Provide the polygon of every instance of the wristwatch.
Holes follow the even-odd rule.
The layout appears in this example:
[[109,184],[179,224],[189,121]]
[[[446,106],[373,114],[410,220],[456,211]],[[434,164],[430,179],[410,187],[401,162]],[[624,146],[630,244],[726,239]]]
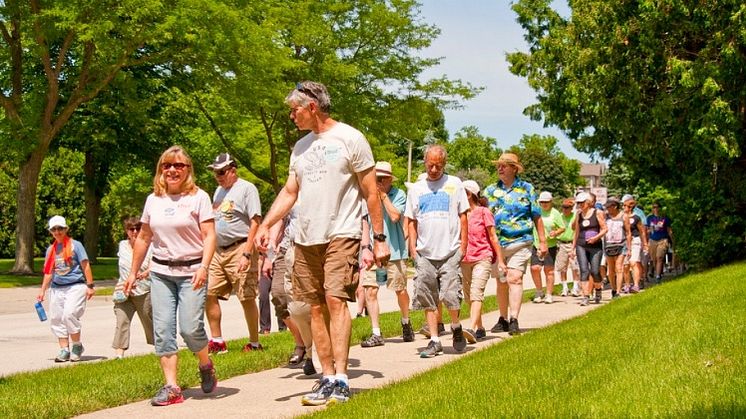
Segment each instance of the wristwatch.
[[245,252],[243,252],[242,255],[244,257],[250,260],[251,260],[251,253]]
[[94,289],[94,284],[92,283],[87,283],[86,286],[90,289]]
[[375,233],[377,234],[373,234],[373,239],[380,242],[385,242],[387,237],[385,234],[381,233]]
[[372,252],[373,249],[372,248],[371,244],[369,244],[362,246],[363,251],[365,249],[366,249]]

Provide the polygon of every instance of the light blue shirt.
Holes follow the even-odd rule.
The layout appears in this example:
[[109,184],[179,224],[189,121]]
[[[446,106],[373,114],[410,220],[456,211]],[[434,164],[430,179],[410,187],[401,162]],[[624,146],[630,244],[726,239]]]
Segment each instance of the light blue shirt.
[[389,216],[385,208],[382,204],[384,234],[387,236],[387,242],[389,246],[391,255],[390,260],[395,261],[409,258],[408,251],[403,228],[404,215],[406,203],[406,194],[401,190],[393,186],[387,194],[394,207],[400,212],[400,217],[398,222],[394,223]]
[[[71,239],[73,248],[70,265],[64,259],[62,244],[57,244],[51,284],[52,288],[63,286],[67,286],[78,283],[85,283],[85,278],[80,263],[85,260],[89,260],[87,254],[82,244],[76,240]],[[52,245],[47,250],[47,258],[51,251]]]

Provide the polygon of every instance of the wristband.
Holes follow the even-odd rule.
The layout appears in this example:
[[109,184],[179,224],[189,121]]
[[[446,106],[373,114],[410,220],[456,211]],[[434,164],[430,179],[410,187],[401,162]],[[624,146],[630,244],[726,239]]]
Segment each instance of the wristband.
[[372,252],[373,249],[372,248],[371,244],[367,244],[367,245],[362,246],[363,251],[364,250],[366,249]]
[[87,283],[86,286],[90,289],[94,289],[94,284],[92,283]]
[[247,252],[243,252],[242,255],[244,257],[250,260],[251,258],[251,253]]

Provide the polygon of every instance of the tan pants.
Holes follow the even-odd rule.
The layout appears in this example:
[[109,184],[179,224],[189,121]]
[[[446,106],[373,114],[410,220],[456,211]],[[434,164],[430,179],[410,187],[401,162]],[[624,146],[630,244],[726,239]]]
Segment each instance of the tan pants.
[[111,348],[129,350],[130,338],[130,325],[135,313],[137,313],[144,330],[146,341],[149,345],[154,345],[153,330],[152,309],[150,293],[138,296],[130,296],[125,302],[114,304],[114,311],[116,319],[116,328]]

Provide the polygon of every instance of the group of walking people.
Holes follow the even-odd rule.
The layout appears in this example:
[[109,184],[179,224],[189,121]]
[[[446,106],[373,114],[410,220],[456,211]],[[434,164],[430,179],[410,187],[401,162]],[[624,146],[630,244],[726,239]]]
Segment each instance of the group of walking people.
[[[154,345],[165,381],[150,402],[162,406],[184,401],[177,379],[177,327],[188,348],[198,357],[202,391],[210,394],[217,385],[214,355],[229,350],[222,335],[220,302],[235,293],[243,308],[249,336],[243,352],[260,351],[257,302],[259,271],[271,278],[272,299],[278,316],[296,340],[289,362],[302,365],[306,375],[316,374],[310,351],[316,349],[322,376],[311,391],[300,398],[305,406],[342,402],[350,399],[348,364],[351,318],[347,303],[363,297],[373,333],[361,343],[364,348],[385,345],[379,322],[378,291],[384,286],[395,292],[400,311],[403,342],[414,341],[415,333],[409,315],[409,308],[425,310],[426,323],[421,330],[430,341],[418,356],[429,359],[443,352],[441,337],[445,332],[440,308],[449,311],[453,350],[460,352],[488,334],[480,314],[489,277],[497,277],[497,295],[500,317],[490,332],[520,333],[519,318],[523,294],[523,277],[529,267],[538,287],[535,302],[553,303],[555,259],[560,272],[563,294],[567,295],[567,268],[578,263],[583,304],[600,297],[600,264],[604,251],[612,287],[618,286],[618,246],[626,247],[637,287],[636,250],[649,248],[643,221],[632,214],[634,204],[620,216],[618,199],[607,201],[608,214],[596,209],[591,195],[583,193],[562,203],[562,213],[553,208],[551,193],[537,191],[520,176],[524,169],[517,154],[503,153],[495,163],[499,181],[482,189],[474,180],[463,180],[445,173],[448,155],[443,145],[428,145],[424,157],[425,172],[404,191],[393,186],[394,176],[389,162],[374,162],[371,148],[361,131],[330,117],[331,101],[325,85],[309,81],[298,83],[285,100],[297,129],[307,132],[292,149],[288,178],[264,217],[255,185],[237,177],[237,163],[229,153],[219,154],[209,166],[219,185],[212,198],[195,184],[193,161],[182,147],[172,146],[159,157],[151,193],[139,218],[125,219],[126,238],[119,247],[120,278],[114,295],[117,326],[113,346],[119,358],[129,346],[129,323],[137,312],[149,343]],[[48,222],[55,243],[48,249],[40,300],[51,285],[52,329],[60,342],[59,362],[81,359],[80,321],[87,300],[93,296],[93,279],[84,248],[68,237],[65,219],[57,215]],[[415,268],[412,297],[407,290],[407,261],[412,258]],[[459,313],[463,299],[470,304],[470,323],[462,326]],[[541,285],[541,271],[547,276],[546,293]],[[659,225],[670,234],[670,220]],[[211,337],[203,324],[206,313]],[[656,238],[657,250],[664,245]]]

